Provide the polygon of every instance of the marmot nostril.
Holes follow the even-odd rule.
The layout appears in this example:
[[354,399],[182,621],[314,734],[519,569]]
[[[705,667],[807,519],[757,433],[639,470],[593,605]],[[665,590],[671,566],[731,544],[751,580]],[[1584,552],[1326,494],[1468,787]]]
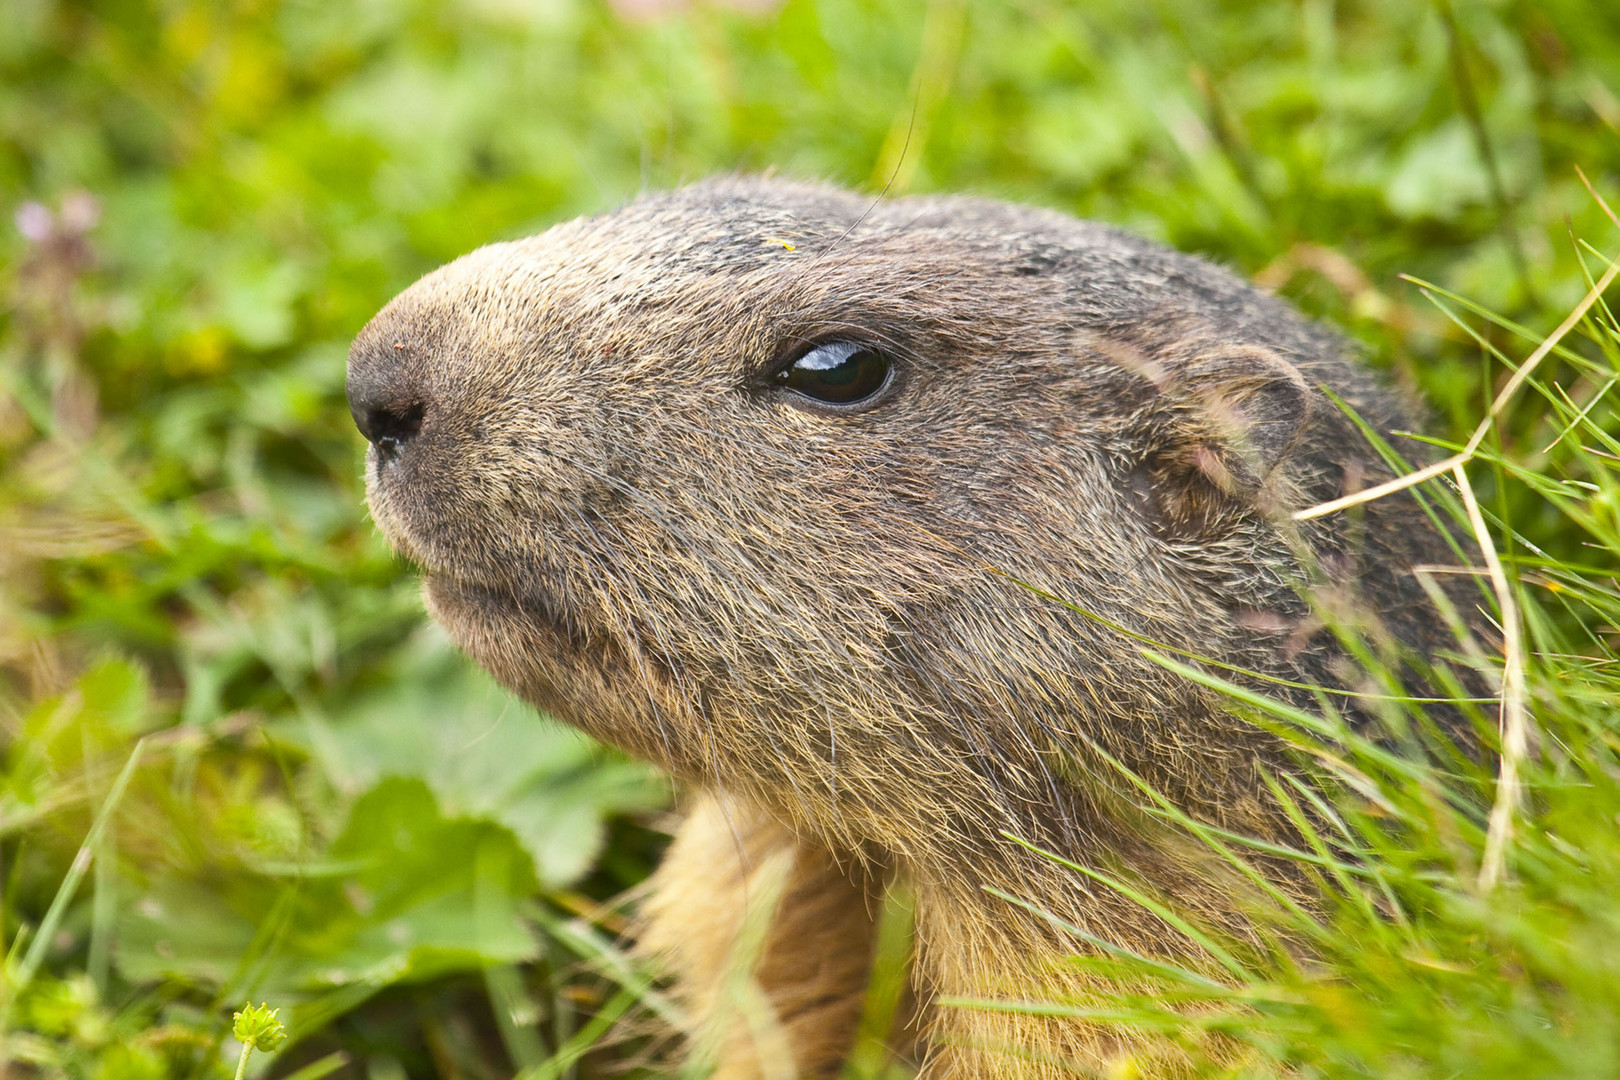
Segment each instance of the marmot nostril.
[[386,406],[369,404],[363,401],[351,401],[351,414],[361,434],[385,456],[393,456],[403,444],[416,436],[420,432],[425,410],[421,402],[402,406]]

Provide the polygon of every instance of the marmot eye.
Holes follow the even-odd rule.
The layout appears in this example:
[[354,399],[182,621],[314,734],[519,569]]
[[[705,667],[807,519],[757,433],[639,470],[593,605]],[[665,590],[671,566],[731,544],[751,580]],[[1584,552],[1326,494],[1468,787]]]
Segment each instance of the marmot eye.
[[893,364],[888,356],[865,344],[847,341],[835,341],[814,346],[774,377],[777,383],[819,402],[837,406],[853,405],[873,397],[888,385]]

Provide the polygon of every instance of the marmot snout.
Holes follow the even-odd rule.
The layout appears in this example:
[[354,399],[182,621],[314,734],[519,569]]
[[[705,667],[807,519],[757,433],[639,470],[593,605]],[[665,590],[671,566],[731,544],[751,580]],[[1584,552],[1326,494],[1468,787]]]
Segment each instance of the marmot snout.
[[[1409,422],[1393,398],[1351,361],[1339,339],[1219,269],[1124,234],[1048,212],[951,197],[870,201],[829,187],[729,179],[646,199],[618,212],[480,250],[431,274],[390,303],[360,334],[350,356],[350,405],[372,449],[367,487],[377,523],[424,570],[429,607],[461,647],[525,699],[709,793],[661,872],[646,939],[665,952],[696,1012],[719,1013],[712,952],[728,948],[752,874],[776,851],[795,860],[758,973],[785,1034],[776,1052],[744,1034],[721,1044],[721,1066],[743,1076],[768,1053],[790,1053],[802,1075],[834,1074],[852,1036],[870,943],[867,891],[898,874],[917,894],[918,988],[923,995],[1083,996],[1083,978],[1051,961],[1076,945],[980,887],[1008,890],[1104,937],[1173,956],[1188,950],[1162,923],[1003,838],[1008,832],[1083,862],[1115,866],[1211,919],[1239,925],[1229,899],[1123,800],[1111,755],[1198,816],[1263,836],[1285,828],[1261,794],[1260,766],[1283,767],[1276,746],[1204,693],[1151,664],[1117,627],[1199,656],[1300,681],[1332,681],[1328,642],[1302,647],[1301,543],[1358,590],[1394,638],[1419,649],[1443,638],[1410,566],[1435,559],[1438,539],[1408,501],[1369,505],[1353,535],[1331,518],[1294,534],[1285,513],[1388,474],[1323,385],[1383,433]],[[1048,1066],[998,1054],[1008,1042],[1051,1055],[1108,1057],[1118,1040],[1068,1022],[941,1010],[929,1066],[943,1075],[1040,1076]]]

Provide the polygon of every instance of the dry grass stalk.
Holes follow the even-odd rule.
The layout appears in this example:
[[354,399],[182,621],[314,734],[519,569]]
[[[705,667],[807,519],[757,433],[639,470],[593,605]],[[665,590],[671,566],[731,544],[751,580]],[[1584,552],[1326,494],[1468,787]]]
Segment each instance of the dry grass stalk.
[[[1518,610],[1506,575],[1465,470],[1497,418],[1543,360],[1582,319],[1620,273],[1620,263],[1612,263],[1560,325],[1530,355],[1496,395],[1486,416],[1482,419],[1461,451],[1436,463],[1375,486],[1294,513],[1295,520],[1307,520],[1363,504],[1450,472],[1462,497],[1474,535],[1483,555],[1500,609],[1504,640],[1504,667],[1500,695],[1500,765],[1496,795],[1489,819],[1484,855],[1477,881],[1481,891],[1488,891],[1503,877],[1507,850],[1522,795],[1519,773],[1530,743],[1529,718],[1525,699],[1524,648]],[[1620,227],[1620,219],[1603,203],[1604,212]]]
[[1489,819],[1485,850],[1477,881],[1481,891],[1489,891],[1503,875],[1506,852],[1521,799],[1520,768],[1529,747],[1529,721],[1525,698],[1523,641],[1517,604],[1463,465],[1459,465],[1452,471],[1500,607],[1504,646],[1504,666],[1500,695],[1499,728],[1502,746],[1496,795]]
[[1499,392],[1487,413],[1461,451],[1441,461],[1369,488],[1295,512],[1294,520],[1309,520],[1369,502],[1416,485],[1448,472],[1455,472],[1471,461],[1493,423],[1522,385],[1564,336],[1577,325],[1620,273],[1620,263],[1612,263],[1609,267],[1555,331],[1531,354]]

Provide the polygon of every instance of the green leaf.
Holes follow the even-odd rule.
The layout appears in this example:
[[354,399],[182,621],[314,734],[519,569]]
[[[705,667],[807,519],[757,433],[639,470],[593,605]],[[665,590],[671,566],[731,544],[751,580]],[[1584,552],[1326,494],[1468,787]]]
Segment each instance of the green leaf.
[[520,911],[536,887],[527,855],[508,831],[496,825],[443,815],[431,791],[419,780],[392,778],[382,782],[355,803],[344,828],[327,853],[328,859],[353,862],[353,873],[306,878],[215,872],[207,867],[157,880],[126,912],[119,928],[116,962],[126,979],[149,980],[178,976],[231,990],[305,1003],[330,990],[359,985],[373,990],[389,984],[533,958],[538,944]]
[[1484,203],[1490,195],[1489,179],[1466,124],[1460,116],[1413,142],[1398,161],[1386,184],[1385,195],[1391,210],[1404,218],[1450,220],[1456,218],[1468,207]]
[[371,785],[386,776],[419,777],[432,789],[447,813],[490,820],[510,829],[532,858],[538,879],[548,888],[567,887],[590,868],[605,837],[607,817],[657,808],[667,800],[668,786],[651,767],[609,753],[573,730],[535,715],[452,650],[439,629],[430,628],[401,656],[387,685],[350,706],[315,752],[326,756],[327,769],[357,785]]

